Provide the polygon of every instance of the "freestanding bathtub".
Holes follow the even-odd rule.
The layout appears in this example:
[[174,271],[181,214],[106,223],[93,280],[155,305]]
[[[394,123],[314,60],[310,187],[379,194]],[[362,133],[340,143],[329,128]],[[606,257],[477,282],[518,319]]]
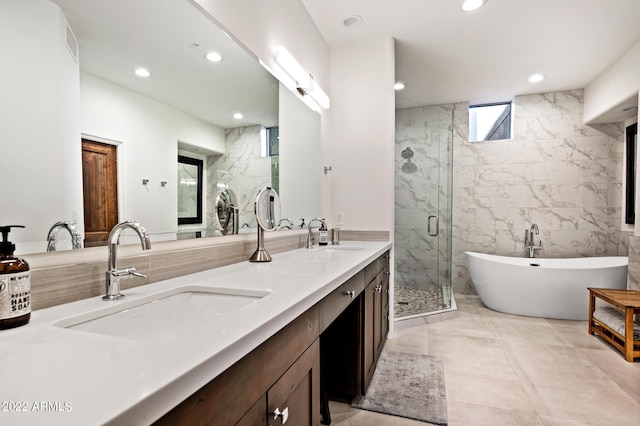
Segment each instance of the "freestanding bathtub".
[[589,301],[588,287],[626,289],[628,257],[621,256],[607,257],[593,257],[558,259],[508,257],[471,252],[465,252],[470,277],[482,301],[488,308],[501,312],[512,314],[548,318],[575,320],[587,320]]

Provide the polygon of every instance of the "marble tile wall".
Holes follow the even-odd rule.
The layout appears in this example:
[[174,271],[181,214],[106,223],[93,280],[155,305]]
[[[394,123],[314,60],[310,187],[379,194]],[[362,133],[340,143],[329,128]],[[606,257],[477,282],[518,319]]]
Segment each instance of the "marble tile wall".
[[629,236],[629,254],[628,275],[627,288],[633,290],[640,291],[640,236]]
[[251,228],[257,227],[253,207],[258,191],[266,186],[271,186],[271,158],[261,156],[260,126],[250,126],[226,130],[225,138],[226,148],[225,155],[218,157],[209,157],[207,163],[207,187],[209,191],[207,198],[206,219],[207,229],[216,229],[214,218],[217,184],[221,183],[226,184],[236,197],[240,211],[239,225],[246,224]]
[[454,109],[453,247],[453,279],[454,293],[475,294],[467,273],[464,255],[466,250],[513,256],[523,256],[524,231],[534,223],[538,224],[543,247],[540,257],[627,255],[627,240],[630,234],[621,231],[621,196],[624,141],[623,124],[589,126],[582,123],[583,90],[557,92],[515,97],[513,140],[468,143],[468,104],[455,104]]

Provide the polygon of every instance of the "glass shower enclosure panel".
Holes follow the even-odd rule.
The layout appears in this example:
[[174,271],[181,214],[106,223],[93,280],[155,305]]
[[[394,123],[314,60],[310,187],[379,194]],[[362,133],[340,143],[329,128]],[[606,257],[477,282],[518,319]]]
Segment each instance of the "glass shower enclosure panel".
[[452,160],[453,148],[452,143],[453,105],[401,109],[396,112],[395,231],[395,272],[394,309],[396,318],[409,317],[450,308],[451,304],[451,252]]

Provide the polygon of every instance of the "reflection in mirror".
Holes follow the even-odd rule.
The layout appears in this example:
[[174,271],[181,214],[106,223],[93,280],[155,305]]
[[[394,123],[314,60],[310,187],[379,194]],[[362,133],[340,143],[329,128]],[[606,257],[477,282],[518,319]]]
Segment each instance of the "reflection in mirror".
[[192,158],[186,156],[178,155],[178,224],[202,224],[203,175],[203,161],[198,159]]
[[281,210],[280,200],[276,191],[270,187],[266,187],[258,193],[255,202],[255,214],[258,224],[258,246],[256,250],[249,260],[252,262],[268,262],[272,260],[271,256],[267,253],[264,247],[264,231],[275,231],[280,220]]
[[[47,251],[47,231],[58,221],[73,223],[88,247],[86,220],[93,212],[83,205],[82,137],[116,147],[117,167],[117,222],[132,218],[144,223],[153,241],[177,239],[178,234],[215,235],[216,195],[220,182],[237,196],[239,230],[256,227],[252,198],[259,188],[271,186],[284,196],[286,214],[296,221],[317,216],[320,211],[321,158],[319,154],[320,117],[274,79],[255,58],[218,27],[214,21],[188,0],[163,1],[161,8],[155,0],[1,0],[0,5],[0,49],[3,53],[3,65],[0,69],[0,113],[5,119],[0,129],[0,140],[13,142],[0,157],[0,175],[6,182],[20,178],[20,191],[0,185],[0,223],[25,223],[26,231],[15,237],[17,255]],[[202,224],[178,225],[177,214],[179,208],[177,154],[187,154],[203,161]],[[261,128],[279,128],[278,156],[261,156]],[[140,65],[150,68],[151,76],[142,80],[131,72]],[[213,64],[204,58],[211,50],[221,54],[222,60]],[[136,235],[123,233],[120,242],[138,244]],[[242,111],[244,119],[233,119],[233,113]],[[279,111],[279,97],[287,95]]]
[[237,206],[237,200],[235,194],[229,189],[224,187],[220,188],[216,198],[215,213],[214,217],[216,221],[213,228],[219,229],[222,235],[238,234],[239,230],[239,210]]

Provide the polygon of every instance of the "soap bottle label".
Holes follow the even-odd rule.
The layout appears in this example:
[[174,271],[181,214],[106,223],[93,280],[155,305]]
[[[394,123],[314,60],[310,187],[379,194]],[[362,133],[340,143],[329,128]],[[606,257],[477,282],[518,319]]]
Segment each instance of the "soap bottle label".
[[328,243],[328,231],[326,230],[320,230],[319,233],[319,244],[322,245],[327,245]]
[[30,275],[29,271],[10,274],[0,275],[0,319],[7,319],[24,315],[31,312],[30,293]]

